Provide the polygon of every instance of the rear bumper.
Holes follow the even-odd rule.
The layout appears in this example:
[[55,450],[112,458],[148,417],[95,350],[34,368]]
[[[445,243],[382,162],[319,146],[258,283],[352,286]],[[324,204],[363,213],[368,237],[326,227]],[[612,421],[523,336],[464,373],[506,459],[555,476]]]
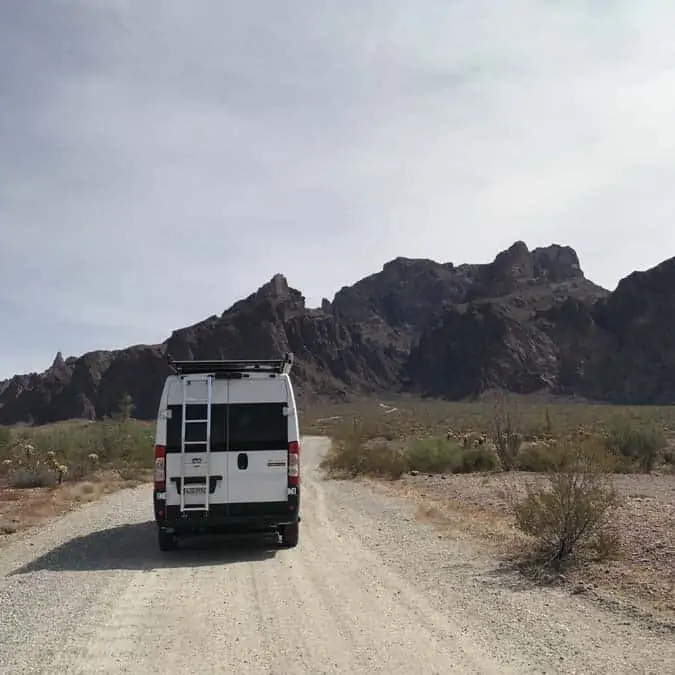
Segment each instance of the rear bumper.
[[285,502],[238,504],[210,504],[208,512],[192,511],[180,513],[180,507],[172,505],[166,506],[163,500],[154,499],[155,521],[160,529],[179,533],[208,533],[265,532],[299,521],[299,499]]

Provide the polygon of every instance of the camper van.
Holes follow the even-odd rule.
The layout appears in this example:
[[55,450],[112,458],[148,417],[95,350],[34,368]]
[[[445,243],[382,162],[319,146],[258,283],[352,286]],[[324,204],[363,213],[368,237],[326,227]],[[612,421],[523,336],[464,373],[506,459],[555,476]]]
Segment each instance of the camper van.
[[176,548],[179,537],[186,535],[234,532],[277,532],[280,546],[293,547],[298,545],[300,492],[300,442],[298,418],[290,373],[294,357],[289,354],[276,360],[169,361],[173,371],[166,379],[160,400],[156,427],[154,497],[154,512],[157,525],[159,548],[164,551]]

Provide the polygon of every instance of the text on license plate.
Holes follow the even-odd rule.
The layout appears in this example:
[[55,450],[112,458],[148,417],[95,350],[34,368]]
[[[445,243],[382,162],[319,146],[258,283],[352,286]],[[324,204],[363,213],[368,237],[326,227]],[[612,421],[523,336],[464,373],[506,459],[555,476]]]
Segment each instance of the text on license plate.
[[206,489],[205,486],[186,486],[184,489],[184,493],[189,495],[196,494],[205,494]]

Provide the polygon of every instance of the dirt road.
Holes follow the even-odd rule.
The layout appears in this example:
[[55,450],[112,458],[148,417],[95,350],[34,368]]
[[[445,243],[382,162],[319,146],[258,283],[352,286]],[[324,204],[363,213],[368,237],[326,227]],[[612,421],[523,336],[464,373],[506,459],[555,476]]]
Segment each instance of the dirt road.
[[213,544],[162,554],[157,550],[149,487],[119,493],[84,507],[0,549],[0,672],[12,675],[27,673],[137,673],[187,674],[386,673],[392,675],[418,673],[672,673],[675,669],[675,635],[651,631],[634,620],[605,612],[582,599],[554,591],[532,590],[497,572],[492,561],[477,556],[465,543],[439,537],[437,532],[416,522],[412,506],[382,497],[359,485],[321,481],[316,472],[317,460],[327,441],[306,437],[303,447],[303,492],[301,542],[297,549],[279,551],[258,542],[236,547]]

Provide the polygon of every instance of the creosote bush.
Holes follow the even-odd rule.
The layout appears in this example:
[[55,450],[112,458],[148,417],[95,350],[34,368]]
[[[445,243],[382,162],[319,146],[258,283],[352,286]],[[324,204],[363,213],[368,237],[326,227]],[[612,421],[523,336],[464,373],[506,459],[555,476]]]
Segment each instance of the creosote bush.
[[562,461],[546,475],[546,485],[538,487],[528,486],[526,496],[514,503],[513,508],[517,527],[533,539],[535,559],[543,565],[558,568],[575,557],[593,550],[597,558],[610,555],[618,545],[617,537],[608,530],[610,512],[618,505],[618,498],[611,482],[610,470],[612,463],[605,450],[596,442],[587,442],[579,445],[564,444],[560,449]]

